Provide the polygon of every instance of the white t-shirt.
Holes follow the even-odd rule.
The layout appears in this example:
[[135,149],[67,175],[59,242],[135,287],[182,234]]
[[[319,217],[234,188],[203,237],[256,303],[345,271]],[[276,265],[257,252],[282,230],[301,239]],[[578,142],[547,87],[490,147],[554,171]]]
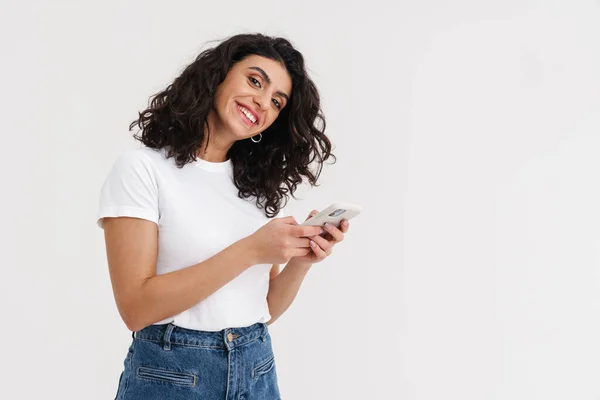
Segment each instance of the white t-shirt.
[[[137,149],[127,150],[118,157],[101,189],[97,224],[103,229],[103,217],[137,217],[155,222],[158,226],[158,252],[156,270],[157,275],[185,268],[204,261],[235,242],[253,233],[270,220],[256,205],[254,198],[242,199],[237,196],[238,190],[232,181],[233,173],[231,160],[219,163],[209,162],[199,158],[180,169],[176,166],[174,158],[166,159],[166,149],[156,150],[145,146]],[[189,309],[154,324],[172,323],[183,328],[210,331],[218,331],[224,328],[249,326],[257,322],[267,322],[271,317],[266,299],[269,285],[270,264],[259,264],[251,267],[204,300]],[[277,217],[284,216],[282,209]]]

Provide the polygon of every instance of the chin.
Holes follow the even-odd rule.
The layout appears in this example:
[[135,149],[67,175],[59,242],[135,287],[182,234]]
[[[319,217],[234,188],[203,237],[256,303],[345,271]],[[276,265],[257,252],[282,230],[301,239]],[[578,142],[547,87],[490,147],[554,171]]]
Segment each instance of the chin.
[[237,140],[247,139],[253,136],[258,135],[259,131],[258,131],[257,127],[250,127],[246,126],[242,120],[241,121],[237,112],[237,107],[232,115],[228,125],[229,125],[230,130]]
[[256,135],[259,133],[251,133],[252,130],[248,129],[247,129],[243,126],[242,125],[233,123],[234,124],[230,124],[230,131],[233,135],[236,141],[237,140],[243,140]]

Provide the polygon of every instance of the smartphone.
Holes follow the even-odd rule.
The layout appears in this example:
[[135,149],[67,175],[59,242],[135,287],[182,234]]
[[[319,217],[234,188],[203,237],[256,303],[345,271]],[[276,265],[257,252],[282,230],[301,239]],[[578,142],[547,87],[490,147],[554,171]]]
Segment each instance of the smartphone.
[[[299,225],[308,226],[322,226],[327,222],[339,228],[339,226],[342,220],[349,220],[355,217],[361,213],[362,209],[360,206],[354,204],[344,203],[333,203],[326,208]],[[327,233],[323,233],[322,236]]]

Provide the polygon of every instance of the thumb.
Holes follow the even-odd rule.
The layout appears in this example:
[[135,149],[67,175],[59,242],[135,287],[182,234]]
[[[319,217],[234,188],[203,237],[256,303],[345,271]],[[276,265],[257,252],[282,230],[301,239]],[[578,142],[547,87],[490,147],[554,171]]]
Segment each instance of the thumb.
[[318,210],[312,210],[309,214],[305,221],[309,219],[315,215],[318,214]]

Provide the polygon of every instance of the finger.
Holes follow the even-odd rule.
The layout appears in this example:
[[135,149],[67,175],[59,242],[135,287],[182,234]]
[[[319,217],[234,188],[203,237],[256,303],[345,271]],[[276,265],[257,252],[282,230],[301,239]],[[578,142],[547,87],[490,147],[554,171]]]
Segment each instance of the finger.
[[308,238],[294,238],[293,243],[294,243],[294,247],[299,248],[310,248],[310,244],[309,243],[310,239]]
[[319,213],[318,212],[317,210],[312,210],[309,214],[305,221],[309,219],[315,215]]
[[334,243],[320,236],[316,236],[312,238],[313,242],[317,243],[320,248],[328,255],[332,253]]
[[323,233],[323,228],[319,226],[304,226],[298,225],[292,227],[291,234],[296,237],[311,237],[317,235],[319,235],[322,231]]
[[311,240],[310,242],[312,250],[319,258],[323,258],[327,257],[327,254],[315,241]]
[[344,233],[348,232],[349,228],[349,221],[345,220],[342,220],[340,224],[340,230]]
[[341,242],[344,238],[344,233],[340,230],[331,224],[327,223],[324,226],[324,228],[333,238],[336,242]]
[[310,246],[307,248],[300,248],[294,249],[292,253],[294,255],[291,257],[302,257],[310,253],[311,252],[311,248]]
[[281,218],[284,223],[290,224],[295,226],[299,224],[297,223],[296,219],[292,216],[289,216]]

